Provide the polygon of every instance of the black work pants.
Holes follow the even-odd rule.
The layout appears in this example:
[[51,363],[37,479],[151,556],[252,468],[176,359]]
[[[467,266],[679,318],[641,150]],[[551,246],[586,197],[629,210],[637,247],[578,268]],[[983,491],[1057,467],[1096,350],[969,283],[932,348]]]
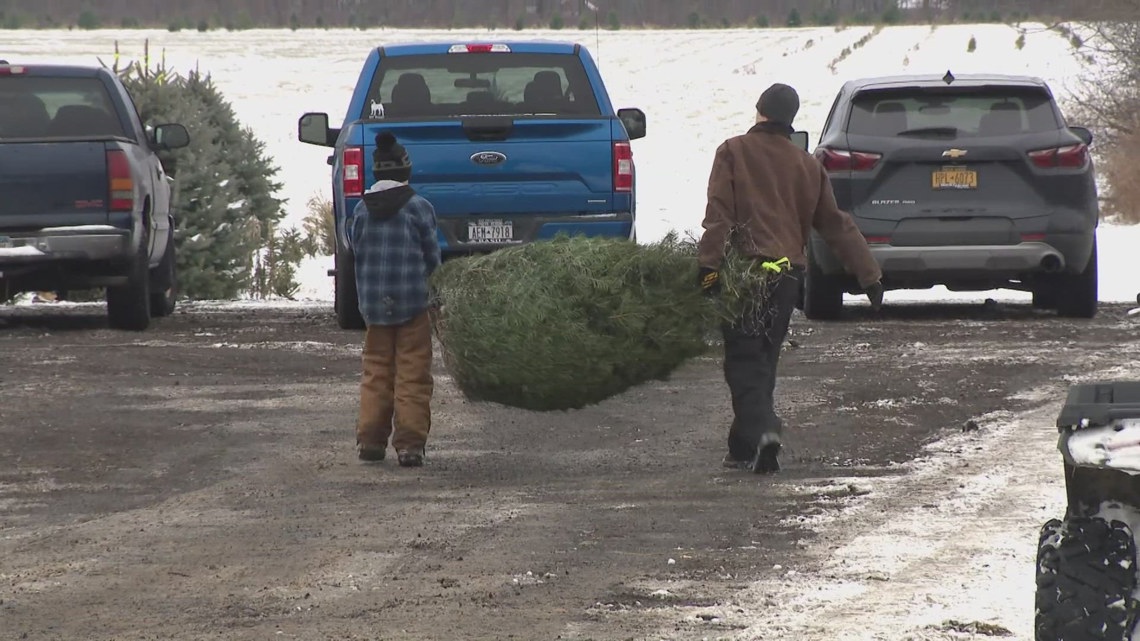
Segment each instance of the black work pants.
[[779,436],[784,426],[774,407],[774,395],[779,357],[788,332],[791,315],[797,303],[803,276],[802,269],[794,267],[769,280],[761,295],[767,299],[762,306],[762,313],[723,326],[725,356],[724,361],[725,379],[731,394],[734,418],[728,437],[729,454],[735,460],[751,460],[765,432]]

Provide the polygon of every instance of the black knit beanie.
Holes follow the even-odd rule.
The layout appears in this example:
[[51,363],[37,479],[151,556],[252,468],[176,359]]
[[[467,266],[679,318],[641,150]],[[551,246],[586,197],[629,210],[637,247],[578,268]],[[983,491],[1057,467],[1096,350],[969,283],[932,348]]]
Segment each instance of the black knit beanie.
[[795,89],[785,84],[775,83],[762,93],[756,105],[758,113],[773,122],[790,126],[798,112],[800,104],[799,96]]
[[403,182],[409,181],[412,168],[412,163],[404,147],[398,143],[394,135],[385,131],[376,135],[376,148],[373,154],[373,173],[376,180],[391,180]]

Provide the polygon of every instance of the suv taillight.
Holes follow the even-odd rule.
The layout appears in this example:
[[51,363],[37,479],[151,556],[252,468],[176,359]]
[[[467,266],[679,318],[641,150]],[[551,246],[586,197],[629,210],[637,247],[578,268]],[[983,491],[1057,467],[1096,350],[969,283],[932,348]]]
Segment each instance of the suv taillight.
[[342,190],[346,196],[358,196],[364,192],[364,173],[363,148],[350,146],[343,149],[342,162]]
[[126,153],[121,150],[107,150],[106,155],[106,160],[108,180],[109,200],[109,211],[116,212],[132,212],[134,208],[134,185],[129,162]]
[[814,155],[823,165],[828,172],[840,171],[870,171],[875,167],[881,158],[881,154],[869,152],[853,151],[822,147],[817,149]]
[[1038,150],[1027,153],[1035,166],[1042,168],[1083,168],[1088,160],[1088,148],[1084,143],[1062,147]]
[[631,145],[629,142],[614,142],[613,147],[613,188],[615,192],[631,192],[633,188],[634,168]]

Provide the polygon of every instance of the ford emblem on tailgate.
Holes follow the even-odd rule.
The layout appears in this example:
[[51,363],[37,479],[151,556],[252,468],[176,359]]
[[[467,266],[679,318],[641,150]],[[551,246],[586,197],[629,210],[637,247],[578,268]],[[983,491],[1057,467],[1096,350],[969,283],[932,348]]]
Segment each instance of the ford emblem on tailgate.
[[473,163],[480,165],[494,165],[502,163],[506,160],[506,156],[500,152],[490,151],[484,151],[473,154],[470,158]]

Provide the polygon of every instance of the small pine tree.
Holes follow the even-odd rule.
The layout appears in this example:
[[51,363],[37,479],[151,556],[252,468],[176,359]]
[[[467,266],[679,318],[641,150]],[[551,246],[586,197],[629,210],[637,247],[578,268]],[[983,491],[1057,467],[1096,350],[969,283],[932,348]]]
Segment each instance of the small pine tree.
[[332,256],[335,252],[336,239],[335,232],[335,220],[332,203],[328,198],[318,194],[311,197],[307,203],[307,212],[303,220],[303,228],[304,236],[302,242],[305,255],[309,257],[324,256]]
[[616,11],[611,10],[608,15],[608,28],[611,30],[616,31],[620,29],[620,22]]
[[798,27],[802,25],[802,20],[799,12],[797,8],[792,8],[787,17],[786,24],[789,27]]
[[766,15],[760,15],[756,17],[755,22],[756,27],[761,28],[769,28],[769,20]]
[[699,13],[694,11],[688,15],[688,25],[690,29],[697,29],[701,27],[702,21],[701,15]]
[[973,36],[971,36],[968,42],[967,48],[967,52],[972,53],[976,51],[977,45],[976,38]]
[[522,31],[525,27],[525,22],[523,17],[518,17],[513,28],[517,31]]
[[553,30],[561,30],[564,26],[564,21],[563,17],[559,14],[555,14],[552,18],[550,24],[550,28]]
[[[277,171],[263,155],[264,144],[255,138],[251,129],[242,126],[209,77],[193,72],[183,76],[162,70],[155,72],[135,64],[121,74],[137,105],[144,123],[181,122],[188,128],[192,140],[187,148],[159,154],[165,163],[176,168],[172,206],[178,217],[176,240],[180,291],[192,299],[232,299],[250,290],[257,251],[278,241],[272,236],[282,215],[281,201],[272,194],[280,185],[272,180]],[[292,252],[274,252],[281,260],[293,258]],[[275,266],[276,274],[291,273]],[[279,283],[273,291],[288,290]]]

